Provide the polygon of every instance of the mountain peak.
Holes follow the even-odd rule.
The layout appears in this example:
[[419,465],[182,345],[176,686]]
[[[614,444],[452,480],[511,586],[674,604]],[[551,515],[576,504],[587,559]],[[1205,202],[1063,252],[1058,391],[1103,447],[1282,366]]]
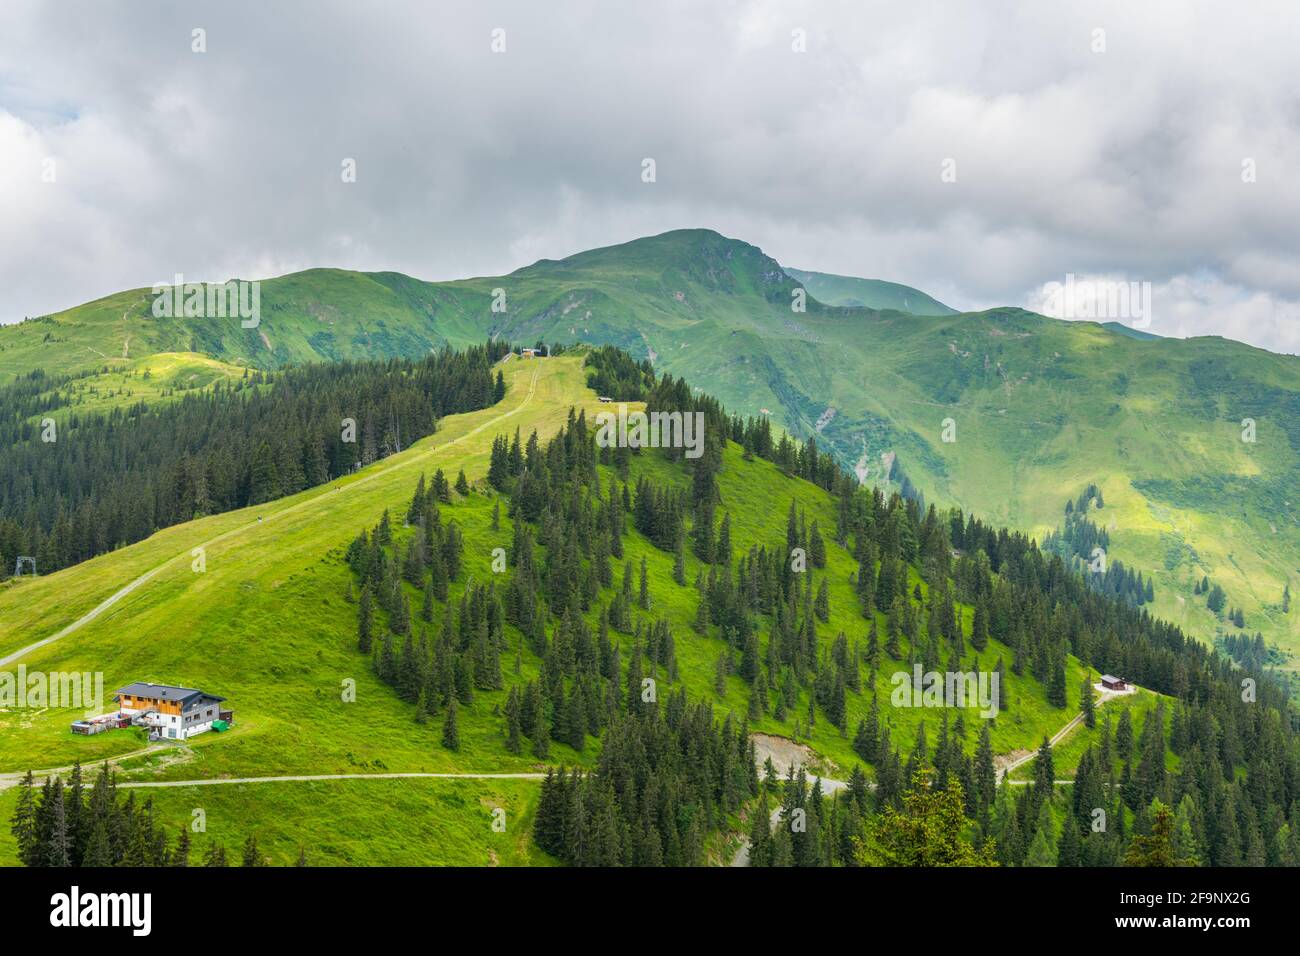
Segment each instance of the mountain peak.
[[654,281],[689,296],[691,290],[727,294],[752,291],[773,302],[779,295],[787,298],[795,284],[778,263],[756,246],[705,228],[678,229],[617,244],[583,251],[559,260],[541,260],[512,274],[521,277],[560,276],[592,283],[615,279],[625,282]]
[[761,250],[749,243],[723,235],[715,230],[706,228],[680,228],[653,235],[640,237],[620,243],[582,251],[559,261],[568,264],[596,261],[627,259],[652,256],[673,259],[686,255],[715,253],[731,250],[762,255]]

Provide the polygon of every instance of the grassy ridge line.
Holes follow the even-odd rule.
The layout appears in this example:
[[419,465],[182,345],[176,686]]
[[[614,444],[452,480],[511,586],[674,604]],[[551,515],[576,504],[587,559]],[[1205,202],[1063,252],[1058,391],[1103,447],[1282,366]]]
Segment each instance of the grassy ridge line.
[[879,310],[891,310],[920,315],[955,315],[957,311],[918,289],[894,282],[795,269],[787,266],[785,272],[801,283],[811,295],[827,305],[841,307],[863,307]]
[[[165,529],[144,541],[37,580],[12,580],[0,598],[0,651],[10,651],[0,662],[3,667],[87,624],[170,565],[189,558],[194,547],[208,549],[248,531],[307,508],[331,496],[350,491],[401,470],[423,462],[523,410],[535,395],[539,366],[534,369],[526,394],[518,405],[447,441],[441,440],[456,432],[460,419],[481,417],[482,411],[444,418],[438,431],[403,454],[394,455],[353,476],[345,476],[327,484],[275,502],[250,507]],[[53,635],[25,646],[15,644],[49,619],[59,620],[83,607],[87,589],[72,587],[73,601],[69,601],[68,582],[89,579],[92,587],[99,586],[100,569],[124,564],[133,571],[165,548],[174,552],[160,564],[155,565],[71,621]],[[196,530],[207,533],[219,528],[223,530],[206,540],[194,541]]]

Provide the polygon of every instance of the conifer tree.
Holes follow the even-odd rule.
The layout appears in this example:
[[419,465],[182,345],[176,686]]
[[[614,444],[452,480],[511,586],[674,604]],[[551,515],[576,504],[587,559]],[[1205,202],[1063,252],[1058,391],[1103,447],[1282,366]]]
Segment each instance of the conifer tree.
[[433,620],[434,600],[433,586],[431,581],[426,581],[423,588],[421,609],[419,617],[426,622],[430,622]]
[[550,736],[549,721],[545,716],[544,709],[539,715],[532,737],[534,756],[541,760],[549,759]]
[[873,735],[872,728],[867,719],[860,719],[852,745],[854,752],[863,760],[867,762],[874,762],[876,755],[877,741]]
[[1065,664],[1063,657],[1059,657],[1052,671],[1048,692],[1048,700],[1054,707],[1063,708],[1068,705]]
[[20,786],[18,801],[11,822],[11,831],[14,837],[20,862],[27,866],[39,865],[40,854],[33,775],[29,769]]
[[819,529],[818,521],[814,519],[809,534],[809,550],[808,554],[809,560],[814,568],[821,569],[826,566],[826,550],[824,541]]
[[169,865],[175,867],[186,867],[190,866],[191,842],[188,829],[182,825],[178,832],[176,846],[169,858]]
[[982,723],[974,764],[975,803],[977,808],[977,818],[985,835],[989,832],[990,817],[992,806],[996,797],[996,772],[991,741],[990,723],[986,720]]
[[390,615],[389,626],[393,633],[399,635],[410,635],[410,615],[409,602],[404,591],[399,587],[398,594]]
[[421,520],[426,506],[426,498],[427,494],[425,478],[423,471],[418,480],[416,489],[407,513],[406,520],[407,524],[415,525]]
[[866,653],[866,657],[868,665],[874,673],[879,668],[880,662],[880,650],[877,623],[873,616],[869,632]]
[[512,685],[504,710],[506,721],[506,749],[513,754],[518,754],[522,752],[521,705],[517,685]]
[[450,503],[451,499],[451,488],[441,468],[438,468],[435,473],[432,484],[432,492],[437,501],[443,503]]
[[458,725],[458,702],[454,695],[449,703],[442,730],[442,746],[453,751],[459,750],[460,744]]
[[757,680],[760,669],[758,639],[756,634],[751,631],[745,638],[741,651],[741,660],[739,668],[739,675],[747,682],[752,684]]
[[1122,760],[1128,760],[1132,753],[1133,735],[1131,718],[1129,709],[1123,709],[1116,728],[1115,741],[1115,747],[1116,755]]
[[855,853],[859,865],[890,866],[987,866],[997,865],[987,847],[975,847],[965,837],[963,798],[960,785],[954,782],[945,791],[931,787],[922,774],[917,773],[904,797],[901,811],[889,805],[873,822],[869,836],[858,843]]
[[429,564],[430,577],[429,582],[433,597],[440,601],[446,601],[449,593],[449,576],[446,562],[443,556],[443,548],[434,548],[432,552]]
[[900,639],[902,627],[900,605],[896,599],[890,606],[886,627],[887,636],[885,651],[892,660],[901,660],[902,652]]
[[1056,863],[1057,867],[1072,867],[1082,865],[1083,841],[1076,821],[1072,817],[1066,816],[1062,826],[1062,831],[1058,845]]
[[[1050,808],[1050,800],[1044,800],[1041,804],[1034,834],[1026,853],[1024,865],[1034,867],[1050,867],[1056,864],[1058,853],[1054,830],[1054,824]],[[1067,819],[1067,826],[1071,825]]]
[[389,511],[385,509],[378,524],[377,524],[373,538],[374,545],[386,547],[392,544],[392,532],[391,521]]
[[204,867],[226,867],[228,864],[226,851],[223,845],[214,841],[209,846],[204,858]]
[[829,611],[830,613],[828,587],[826,579],[822,577],[814,604],[814,610],[817,618],[823,622],[829,621]]
[[586,730],[586,717],[583,702],[583,694],[581,684],[575,680],[572,692],[564,702],[566,711],[564,724],[567,734],[566,742],[575,750],[580,752],[585,748]]
[[1051,797],[1055,781],[1055,775],[1051,744],[1048,738],[1044,736],[1035,761],[1035,775],[1034,792],[1036,797],[1045,800]]
[[247,867],[261,867],[266,864],[259,850],[255,835],[251,834],[247,838],[244,845],[242,855],[242,866]]
[[982,597],[977,603],[973,614],[971,640],[971,646],[977,652],[982,652],[986,649],[989,637],[988,624],[988,611]]
[[1157,800],[1151,805],[1151,835],[1135,834],[1125,854],[1123,862],[1126,867],[1172,867],[1188,865],[1191,861],[1178,858],[1175,854],[1174,814],[1166,805]]

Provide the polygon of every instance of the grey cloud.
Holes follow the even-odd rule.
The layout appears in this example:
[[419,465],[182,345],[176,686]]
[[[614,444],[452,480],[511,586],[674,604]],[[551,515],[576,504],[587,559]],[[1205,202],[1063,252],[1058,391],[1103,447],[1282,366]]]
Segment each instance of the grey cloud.
[[[739,2],[726,4],[476,3],[12,2],[0,15],[0,321],[41,313],[182,272],[192,277],[260,276],[316,265],[401,270],[430,279],[503,272],[533,261],[671,228],[702,225],[751,241],[788,265],[906,281],[962,308],[1028,303],[1027,292],[1070,272],[1148,280],[1178,303],[1165,334],[1223,334],[1292,351],[1300,274],[1300,93],[1292,81],[1300,18],[1293,4],[1096,3],[1084,9],[1006,2],[979,5]],[[658,161],[658,183],[639,181],[644,156]],[[358,183],[340,183],[343,158],[357,159]],[[190,52],[190,30],[206,29],[208,53]],[[507,53],[490,53],[490,30],[506,29]],[[56,159],[58,182],[41,183],[42,160]],[[940,182],[940,162],[956,159],[957,182]],[[791,51],[793,29],[807,30],[807,53]],[[1241,182],[1245,158],[1256,162],[1257,182]],[[1106,52],[1092,52],[1094,29],[1105,30]]]

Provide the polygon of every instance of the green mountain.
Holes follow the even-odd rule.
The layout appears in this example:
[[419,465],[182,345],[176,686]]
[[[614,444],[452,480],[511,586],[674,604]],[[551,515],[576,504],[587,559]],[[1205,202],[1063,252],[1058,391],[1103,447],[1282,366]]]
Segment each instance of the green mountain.
[[921,315],[954,315],[957,311],[922,292],[909,286],[882,280],[867,279],[794,269],[786,266],[785,271],[804,286],[814,297],[826,304],[836,306],[865,307],[878,310],[890,310]]
[[[386,658],[411,654],[411,640],[453,633],[449,615],[479,601],[489,581],[510,608],[510,574],[496,568],[494,549],[513,550],[518,518],[488,480],[494,443],[519,431],[547,440],[565,427],[575,406],[592,422],[602,407],[586,383],[582,354],[503,363],[506,396],[492,407],[446,417],[434,434],[349,476],[281,499],[172,526],[145,540],[48,576],[10,580],[0,587],[0,668],[23,664],[31,673],[103,671],[106,692],[137,680],[199,688],[222,695],[236,716],[232,731],[149,745],[139,730],[120,729],[86,737],[69,733],[68,722],[82,713],[58,707],[0,709],[0,817],[11,819],[21,793],[17,773],[112,758],[139,803],[147,797],[169,843],[201,806],[207,829],[194,839],[196,854],[217,843],[234,853],[251,836],[274,862],[289,864],[305,846],[313,864],[547,864],[531,835],[545,769],[561,765],[591,767],[608,739],[552,740],[547,756],[508,750],[503,726],[511,691],[565,666],[562,635],[574,613],[601,636],[600,616],[623,589],[625,621],[609,625],[623,660],[619,678],[640,687],[632,668],[659,683],[660,701],[679,691],[712,704],[719,722],[749,713],[748,729],[805,747],[811,766],[844,781],[861,763],[853,732],[878,700],[895,747],[907,753],[924,725],[933,741],[940,715],[919,706],[891,707],[892,675],[905,665],[893,614],[871,611],[879,642],[869,643],[850,548],[836,543],[837,499],[824,489],[727,442],[717,462],[718,513],[735,560],[775,546],[775,565],[784,565],[788,509],[798,510],[801,535],[813,537],[807,579],[791,602],[803,622],[779,640],[765,617],[759,629],[772,679],[760,711],[745,667],[757,668],[758,632],[743,654],[728,645],[725,627],[700,616],[702,581],[732,564],[710,567],[686,547],[679,560],[638,531],[640,505],[625,517],[621,554],[604,585],[593,578],[590,609],[569,608],[553,626],[553,650],[538,654],[537,636],[508,623],[491,660],[502,681],[475,670],[475,688],[458,709],[456,747],[446,745],[446,708],[428,717],[382,675]],[[1009,770],[1078,712],[1086,671],[1059,630],[1033,636],[1060,669],[1051,689],[1032,667],[1011,669],[1018,651],[998,637],[1000,613],[985,623],[993,636],[979,640],[973,605],[957,599],[952,626],[966,635],[957,653],[942,639],[947,662],[976,670],[1002,669],[1002,714],[986,724],[975,699],[946,713],[939,739],[973,752],[981,731]],[[439,522],[460,532],[460,570],[426,614],[409,572],[411,549],[431,523],[408,520],[416,491],[463,470],[468,482],[438,504]],[[374,659],[358,648],[359,605],[370,600],[349,567],[358,534],[382,524],[392,530],[388,553],[402,562],[397,596],[411,607],[408,641],[390,613],[376,618]],[[681,463],[649,452],[599,464],[601,494],[643,478],[688,496],[693,479]],[[908,619],[951,601],[951,584],[934,593],[917,565],[900,564],[888,584]],[[1054,767],[1069,774],[1104,729],[1075,726]],[[1105,704],[1115,718],[1127,710],[1137,727],[1164,697],[1146,690]],[[550,567],[568,556],[548,548],[538,566],[551,588],[571,577]],[[736,846],[721,832],[705,843],[704,858],[725,863]],[[1161,655],[1096,647],[1153,664],[1152,679],[1169,670]],[[905,520],[901,504],[875,526],[884,539]],[[0,864],[14,862],[15,847],[6,827],[0,835]],[[913,621],[908,646],[919,655],[926,629]],[[799,679],[779,655],[800,654]],[[642,568],[646,585],[641,599],[631,570]],[[824,682],[847,671],[850,686]]]
[[[397,274],[314,270],[262,282],[260,326],[245,330],[233,319],[154,319],[148,290],[133,290],[0,330],[0,385],[35,368],[79,379],[81,401],[139,379],[138,365],[153,353],[199,353],[226,364],[268,367],[316,359],[423,354],[446,344],[462,346],[495,334],[519,341],[610,343],[703,387],[736,413],[769,415],[796,436],[811,436],[870,481],[902,481],[926,496],[1042,537],[1063,523],[1063,506],[1093,483],[1104,493],[1104,508],[1090,518],[1109,535],[1109,555],[1153,580],[1155,611],[1206,641],[1241,632],[1260,633],[1287,654],[1300,652],[1300,611],[1283,609],[1283,590],[1300,576],[1300,523],[1293,501],[1300,479],[1300,360],[1215,337],[1180,340],[1121,334],[1096,323],[1056,321],[1014,307],[960,315],[921,315],[824,303],[812,289],[803,312],[793,310],[801,280],[755,246],[705,230],[681,230],[528,266],[505,276],[430,283]],[[1227,605],[1212,612],[1198,586],[1203,579],[1223,587]],[[1232,609],[1241,609],[1244,629],[1226,619]]]

